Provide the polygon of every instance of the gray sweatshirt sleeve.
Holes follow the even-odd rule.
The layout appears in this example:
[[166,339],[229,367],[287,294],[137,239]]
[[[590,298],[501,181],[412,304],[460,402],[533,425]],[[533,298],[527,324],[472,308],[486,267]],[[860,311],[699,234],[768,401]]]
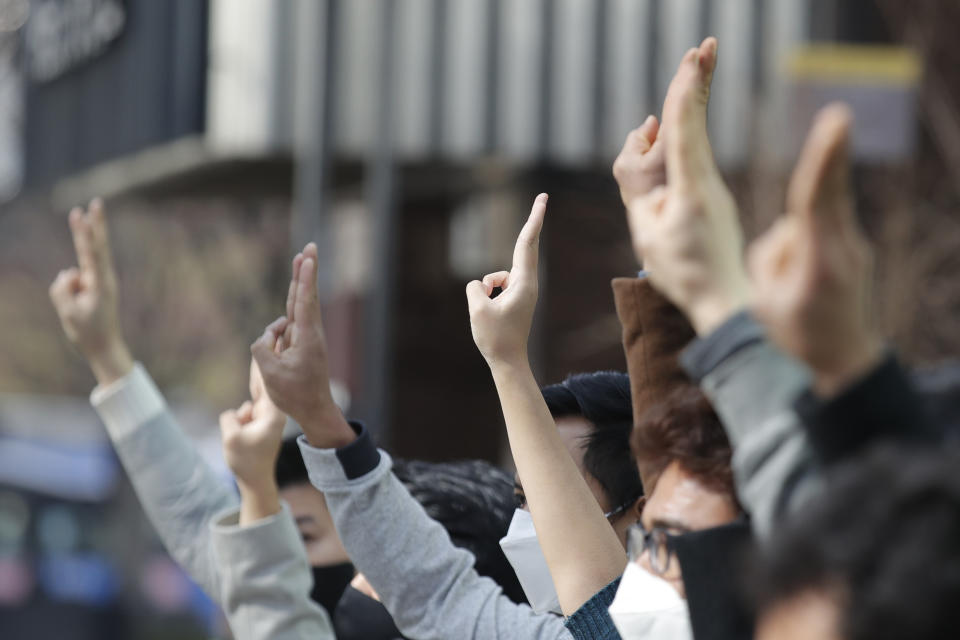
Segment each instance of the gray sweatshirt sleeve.
[[96,389],[90,398],[104,422],[119,458],[147,515],[169,553],[214,601],[221,602],[220,581],[210,543],[210,524],[219,512],[237,508],[239,499],[229,486],[215,474],[180,428],[153,382],[141,365],[137,364],[132,372],[108,387]]
[[517,605],[504,595],[495,582],[476,573],[472,554],[454,546],[444,528],[428,516],[392,473],[390,456],[375,447],[368,433],[361,425],[353,424],[360,437],[349,446],[337,450],[312,448],[302,436],[299,442],[312,484],[323,492],[342,540],[354,564],[375,590],[405,636],[426,640],[491,640],[501,638],[547,639],[568,639],[572,637],[560,617],[551,614],[537,615],[527,605]]
[[335,636],[328,612],[311,600],[312,577],[305,551],[288,506],[284,503],[282,512],[243,527],[238,524],[239,512],[233,509],[219,516],[210,526],[215,556],[219,569],[222,603],[236,640],[334,640]]
[[754,530],[761,540],[768,538],[775,524],[784,513],[791,511],[818,490],[821,475],[807,436],[793,408],[794,401],[809,385],[809,374],[804,367],[775,348],[766,338],[762,329],[745,311],[730,319],[710,336],[694,342],[681,356],[681,362],[692,378],[698,381],[722,420],[733,448],[733,468],[740,500],[750,514]]

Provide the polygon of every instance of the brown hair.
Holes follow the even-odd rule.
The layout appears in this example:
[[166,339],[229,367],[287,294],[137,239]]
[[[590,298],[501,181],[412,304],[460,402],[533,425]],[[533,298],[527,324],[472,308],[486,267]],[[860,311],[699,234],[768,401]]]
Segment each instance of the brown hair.
[[[650,407],[639,419],[634,428],[631,439],[631,445],[638,464],[656,470],[657,476],[674,461],[712,490],[730,495],[737,502],[731,465],[732,449],[721,423],[708,400],[697,387],[687,384],[675,389]],[[646,487],[648,494],[653,487]]]

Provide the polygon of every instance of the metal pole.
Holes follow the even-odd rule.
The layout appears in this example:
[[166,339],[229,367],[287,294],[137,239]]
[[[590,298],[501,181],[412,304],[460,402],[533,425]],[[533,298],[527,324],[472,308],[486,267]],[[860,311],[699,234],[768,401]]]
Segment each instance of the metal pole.
[[393,153],[394,53],[396,6],[395,0],[383,0],[379,17],[380,46],[378,67],[379,73],[375,138],[370,147],[366,168],[365,197],[370,217],[373,248],[372,283],[364,309],[363,386],[359,411],[374,434],[385,445],[389,430],[389,410],[392,379],[392,324],[395,276],[396,232],[396,174]]
[[294,181],[294,204],[291,217],[290,238],[292,250],[298,251],[311,240],[318,244],[319,254],[318,287],[322,301],[332,292],[332,242],[328,212],[329,208],[327,189],[333,120],[333,101],[335,80],[336,22],[338,0],[300,0],[296,7],[296,62],[294,149],[295,158]]

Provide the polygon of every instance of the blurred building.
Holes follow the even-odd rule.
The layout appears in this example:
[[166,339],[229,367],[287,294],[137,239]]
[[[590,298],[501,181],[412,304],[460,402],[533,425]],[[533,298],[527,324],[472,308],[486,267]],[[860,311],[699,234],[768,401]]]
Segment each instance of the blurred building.
[[[501,446],[498,412],[488,374],[469,337],[462,284],[508,264],[514,236],[536,192],[552,193],[544,243],[545,277],[533,350],[544,383],[578,370],[623,366],[608,279],[634,270],[610,165],[628,131],[659,106],[682,52],[712,33],[721,40],[721,62],[714,84],[709,125],[716,156],[734,181],[752,167],[780,164],[793,153],[780,132],[796,127],[794,79],[785,72],[785,61],[802,42],[841,37],[848,11],[810,0],[303,0],[273,1],[35,0],[24,29],[25,141],[23,181],[27,190],[49,189],[59,209],[92,197],[232,197],[238,208],[270,196],[289,201],[291,247],[317,239],[323,252],[321,284],[335,373],[353,396],[355,411],[403,455],[497,457]],[[857,2],[859,16],[871,2]]]

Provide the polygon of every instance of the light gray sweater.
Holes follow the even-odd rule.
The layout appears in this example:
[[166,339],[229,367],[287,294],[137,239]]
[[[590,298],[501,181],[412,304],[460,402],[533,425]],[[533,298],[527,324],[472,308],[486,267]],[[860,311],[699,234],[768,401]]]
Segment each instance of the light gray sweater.
[[377,593],[404,635],[419,640],[572,639],[560,616],[534,613],[529,606],[513,603],[495,582],[476,573],[472,553],[454,546],[444,528],[428,515],[391,472],[391,459],[387,453],[376,449],[368,433],[361,425],[353,423],[360,437],[349,446],[337,450],[312,448],[301,435],[299,442],[311,481],[324,494],[338,531],[353,562]]
[[690,376],[699,382],[721,419],[733,448],[733,469],[739,497],[751,517],[753,529],[761,541],[768,539],[776,524],[788,513],[796,509],[821,489],[822,475],[809,440],[793,408],[793,401],[810,385],[810,375],[806,368],[781,352],[768,341],[762,328],[747,312],[735,315],[710,335],[693,343],[681,356],[681,362]]
[[140,363],[126,376],[105,388],[95,388],[90,400],[104,422],[119,457],[150,520],[170,554],[205,591],[222,606],[237,640],[275,638],[294,640],[326,640],[335,638],[328,613],[309,598],[313,579],[302,543],[286,504],[282,512],[243,528],[238,525],[239,497],[209,467],[180,428],[158,390]]

